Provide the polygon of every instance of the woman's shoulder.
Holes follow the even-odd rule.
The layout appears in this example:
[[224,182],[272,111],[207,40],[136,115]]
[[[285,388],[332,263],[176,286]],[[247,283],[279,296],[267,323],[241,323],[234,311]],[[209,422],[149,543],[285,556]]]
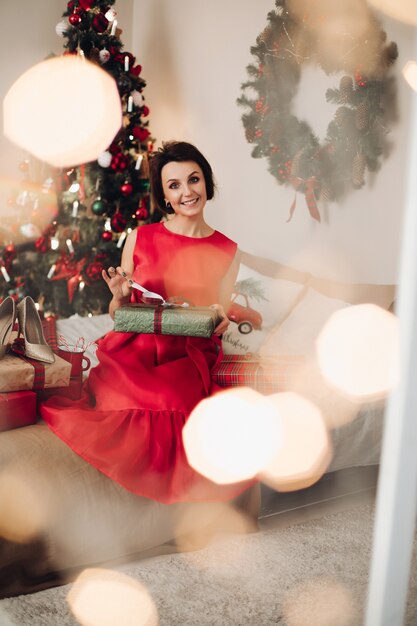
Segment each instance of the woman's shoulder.
[[229,248],[233,248],[236,252],[238,245],[236,242],[220,231],[215,229],[214,233],[219,243]]

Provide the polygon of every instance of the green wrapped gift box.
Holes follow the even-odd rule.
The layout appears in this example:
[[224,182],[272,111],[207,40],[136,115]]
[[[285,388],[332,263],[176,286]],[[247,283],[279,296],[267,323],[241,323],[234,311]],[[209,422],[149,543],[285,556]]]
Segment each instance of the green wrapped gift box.
[[188,307],[152,305],[141,303],[130,303],[115,310],[115,319],[114,330],[120,332],[130,332],[152,334],[174,335],[181,336],[210,337],[221,319],[217,310],[209,307]]

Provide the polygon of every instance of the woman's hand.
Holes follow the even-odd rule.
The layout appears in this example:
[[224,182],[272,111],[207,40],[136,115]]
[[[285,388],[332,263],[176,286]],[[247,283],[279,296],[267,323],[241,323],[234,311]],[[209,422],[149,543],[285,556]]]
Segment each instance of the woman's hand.
[[228,317],[226,315],[223,306],[219,304],[214,304],[209,307],[215,309],[219,312],[218,313],[221,318],[221,320],[215,329],[213,333],[214,334],[219,336],[223,334],[228,328],[230,321]]
[[113,299],[117,301],[124,301],[128,298],[130,298],[132,288],[128,281],[130,277],[127,273],[123,271],[121,267],[113,268],[115,267],[110,267],[107,271],[102,269],[102,276],[109,288],[113,296]]

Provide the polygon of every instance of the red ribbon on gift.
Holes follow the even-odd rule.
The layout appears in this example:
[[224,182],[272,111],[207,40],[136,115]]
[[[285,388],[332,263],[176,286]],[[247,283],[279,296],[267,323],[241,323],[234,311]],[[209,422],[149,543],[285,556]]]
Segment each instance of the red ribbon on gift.
[[162,323],[163,307],[159,305],[155,308],[154,315],[154,334],[162,334]]
[[12,345],[12,350],[16,355],[24,360],[33,366],[34,370],[34,376],[32,388],[33,391],[39,391],[44,389],[45,385],[45,367],[43,363],[39,361],[30,358],[25,355],[24,340],[22,339],[15,339]]
[[296,196],[298,190],[305,194],[306,201],[309,212],[312,218],[321,223],[321,219],[316,202],[315,191],[318,185],[316,177],[313,176],[307,179],[303,179],[299,177],[292,177],[289,179],[295,190],[295,194],[293,202],[290,208],[289,219],[288,217],[287,223],[291,220],[296,207]]

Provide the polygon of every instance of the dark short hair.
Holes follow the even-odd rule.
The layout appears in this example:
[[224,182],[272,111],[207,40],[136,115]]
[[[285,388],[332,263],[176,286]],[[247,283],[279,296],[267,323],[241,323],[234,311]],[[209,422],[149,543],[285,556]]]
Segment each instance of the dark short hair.
[[193,145],[187,142],[175,141],[163,142],[163,146],[150,155],[150,181],[151,191],[154,203],[161,211],[166,212],[165,199],[162,183],[161,172],[163,167],[170,162],[183,162],[192,161],[198,164],[204,175],[207,197],[208,201],[213,198],[216,186],[214,180],[212,169],[209,163],[202,153]]

